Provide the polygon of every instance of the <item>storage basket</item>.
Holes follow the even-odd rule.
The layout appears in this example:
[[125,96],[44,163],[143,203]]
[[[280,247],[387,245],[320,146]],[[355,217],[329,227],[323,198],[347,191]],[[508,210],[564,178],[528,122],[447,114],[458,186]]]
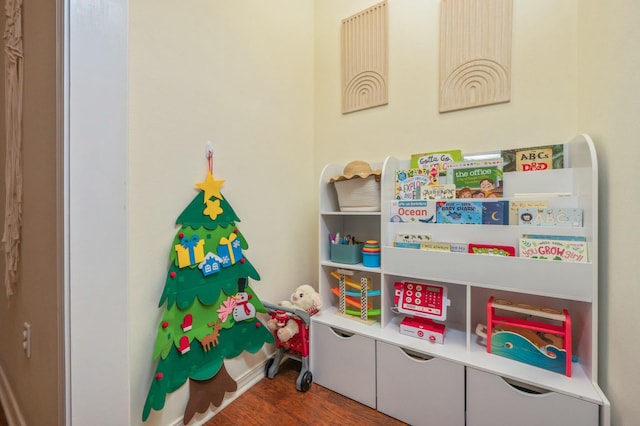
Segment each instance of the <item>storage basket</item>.
[[331,244],[330,251],[330,257],[331,261],[339,263],[352,264],[362,263],[362,252],[363,244]]
[[355,178],[344,180],[334,182],[337,194],[339,207],[341,211],[380,211],[380,183],[374,175],[364,178]]

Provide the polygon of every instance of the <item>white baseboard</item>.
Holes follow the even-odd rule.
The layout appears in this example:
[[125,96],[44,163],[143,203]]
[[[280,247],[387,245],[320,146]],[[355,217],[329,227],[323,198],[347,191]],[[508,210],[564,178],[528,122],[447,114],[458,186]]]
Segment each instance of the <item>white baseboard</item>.
[[4,370],[0,364],[0,402],[2,405],[7,421],[10,426],[25,426],[26,424],[15,397],[5,374]]

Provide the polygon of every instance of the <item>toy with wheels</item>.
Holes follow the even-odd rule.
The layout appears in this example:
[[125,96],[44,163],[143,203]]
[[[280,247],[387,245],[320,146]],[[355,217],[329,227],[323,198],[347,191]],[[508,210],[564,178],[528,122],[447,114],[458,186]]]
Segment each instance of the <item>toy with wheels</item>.
[[267,361],[265,368],[265,374],[269,379],[273,379],[276,375],[281,364],[285,357],[291,358],[301,362],[301,370],[296,380],[296,388],[298,391],[305,392],[309,390],[313,381],[313,376],[309,369],[310,365],[309,358],[309,340],[310,314],[304,310],[272,304],[265,302],[263,304],[279,328],[284,327],[291,321],[297,323],[298,332],[285,342],[278,337],[277,329],[273,330],[275,339],[276,349],[275,355]]

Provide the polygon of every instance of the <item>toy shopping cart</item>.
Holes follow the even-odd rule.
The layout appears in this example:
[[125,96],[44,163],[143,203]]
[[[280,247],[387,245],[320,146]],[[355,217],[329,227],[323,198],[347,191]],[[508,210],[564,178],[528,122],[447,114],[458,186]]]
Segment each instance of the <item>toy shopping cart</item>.
[[265,369],[266,376],[270,379],[274,378],[284,357],[292,358],[301,362],[301,370],[296,381],[296,389],[304,393],[310,389],[313,379],[312,373],[309,369],[309,339],[310,317],[314,312],[310,313],[303,310],[285,307],[279,305],[275,305],[265,302],[264,305],[273,320],[274,318],[279,325],[284,326],[288,320],[293,319],[298,325],[299,331],[286,342],[282,342],[278,337],[276,329],[273,333],[275,338],[276,354],[267,363]]

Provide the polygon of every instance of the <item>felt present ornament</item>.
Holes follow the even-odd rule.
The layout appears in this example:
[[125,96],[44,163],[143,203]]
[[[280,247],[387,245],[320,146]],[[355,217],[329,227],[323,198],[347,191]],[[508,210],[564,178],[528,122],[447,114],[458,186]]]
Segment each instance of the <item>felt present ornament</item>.
[[204,241],[197,234],[190,237],[184,236],[181,239],[180,243],[175,245],[175,249],[177,253],[178,261],[178,266],[181,268],[190,266],[204,261]]
[[232,265],[239,261],[243,258],[241,243],[236,234],[232,233],[229,238],[223,237],[220,240],[218,250],[218,255],[222,260],[222,267],[227,267]]

